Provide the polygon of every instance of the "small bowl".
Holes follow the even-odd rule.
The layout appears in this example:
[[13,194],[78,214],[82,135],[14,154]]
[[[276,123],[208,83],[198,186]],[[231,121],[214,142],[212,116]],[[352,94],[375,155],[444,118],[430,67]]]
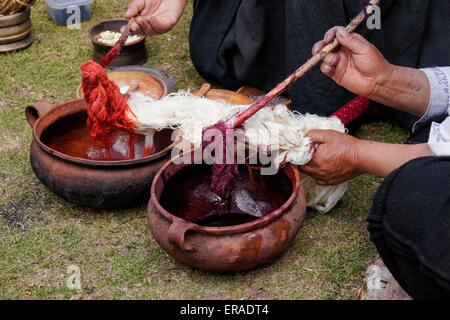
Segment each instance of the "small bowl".
[[[109,31],[120,32],[120,30],[123,26],[128,24],[128,20],[124,19],[112,19],[103,21],[93,26],[89,31],[89,37],[93,44],[94,51],[93,52],[93,60],[98,63],[105,57],[108,52],[112,49],[113,45],[106,44],[99,41],[100,34],[105,31]],[[124,47],[116,58],[107,66],[111,68],[130,65],[142,65],[148,60],[148,53],[145,44],[145,37],[142,38],[127,44]]]

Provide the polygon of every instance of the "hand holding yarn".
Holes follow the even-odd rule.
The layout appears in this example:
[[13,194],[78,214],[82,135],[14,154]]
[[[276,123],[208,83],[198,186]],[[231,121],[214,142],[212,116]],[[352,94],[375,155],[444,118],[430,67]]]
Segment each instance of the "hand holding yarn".
[[319,185],[336,185],[352,179],[362,173],[359,167],[358,154],[358,146],[359,140],[349,135],[332,130],[311,130],[306,136],[314,140],[317,144],[314,153],[310,162],[301,168],[302,171],[314,178]]

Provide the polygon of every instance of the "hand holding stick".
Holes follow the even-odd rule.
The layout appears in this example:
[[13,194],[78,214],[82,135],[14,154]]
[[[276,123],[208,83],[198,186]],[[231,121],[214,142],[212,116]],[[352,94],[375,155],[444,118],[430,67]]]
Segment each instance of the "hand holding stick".
[[[237,119],[234,126],[236,128],[254,114],[271,102],[275,98],[283,92],[300,78],[303,76],[327,56],[331,52],[339,46],[339,41],[335,38],[331,43],[326,46],[318,53],[311,58],[291,75],[264,96],[262,97],[246,110],[238,115]],[[361,11],[359,15],[352,20],[345,29],[349,32],[353,32],[365,19],[368,12],[373,12],[373,7],[379,4],[381,0],[371,0],[367,6]]]

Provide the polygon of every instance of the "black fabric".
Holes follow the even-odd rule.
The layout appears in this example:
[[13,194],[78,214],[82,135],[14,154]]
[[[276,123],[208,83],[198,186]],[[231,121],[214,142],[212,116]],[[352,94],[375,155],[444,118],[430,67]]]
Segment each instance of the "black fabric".
[[[264,90],[269,90],[304,63],[311,55],[311,50],[314,43],[323,38],[324,33],[330,28],[336,25],[346,25],[361,9],[362,0],[226,0],[195,0],[194,5],[194,14],[191,26],[190,43],[192,60],[198,72],[209,81],[217,83],[234,90],[243,85],[254,86]],[[422,67],[450,65],[450,43],[449,39],[450,29],[450,0],[383,0],[381,5],[382,13],[382,30],[368,30],[365,26],[359,30],[368,40],[375,44],[392,63],[417,68]],[[316,68],[292,86],[290,92],[294,107],[301,112],[308,112],[328,116],[355,96],[337,85]],[[410,129],[417,118],[402,112],[390,111],[401,125]]]
[[[384,180],[375,197],[371,213],[367,219],[370,236],[387,267],[402,287],[415,299],[450,299],[450,188],[448,187],[450,179],[450,157],[428,157],[414,160],[406,164],[391,174]],[[432,122],[441,123],[447,116],[443,115],[429,120],[417,129],[405,143],[410,144],[427,143]]]
[[431,129],[432,122],[441,123],[449,116],[446,114],[443,115],[435,118],[433,118],[424,123],[419,127],[415,130],[405,143],[406,144],[414,144],[427,143],[429,138],[429,133]]
[[[367,219],[370,236],[386,265],[401,286],[415,299],[450,299],[450,188],[448,187],[450,179],[450,157],[427,157],[411,161],[392,173],[384,180],[375,197],[371,213]],[[442,122],[446,116],[441,116],[428,121],[418,128],[405,143],[410,144],[427,143],[432,122]]]
[[450,157],[427,157],[414,160],[395,171],[384,180],[376,195],[371,213],[367,219],[370,236],[387,267],[405,291],[414,299],[450,299],[450,189],[448,185],[450,178]]

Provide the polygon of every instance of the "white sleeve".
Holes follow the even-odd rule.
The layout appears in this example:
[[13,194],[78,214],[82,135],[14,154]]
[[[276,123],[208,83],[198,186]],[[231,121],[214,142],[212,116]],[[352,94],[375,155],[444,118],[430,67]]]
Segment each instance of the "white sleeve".
[[432,122],[428,144],[434,156],[450,156],[450,67],[439,67],[437,68],[433,68],[421,69],[428,77],[430,84],[430,101],[427,111],[421,119],[415,123],[413,131],[417,129],[420,125],[433,118],[447,114],[449,115],[444,122],[440,124]]
[[427,76],[429,80],[430,86],[430,99],[428,108],[426,112],[421,119],[414,124],[413,133],[417,128],[428,120],[447,113],[450,105],[450,88],[449,84],[450,80],[450,67],[443,67],[441,68],[431,68],[421,69]]

